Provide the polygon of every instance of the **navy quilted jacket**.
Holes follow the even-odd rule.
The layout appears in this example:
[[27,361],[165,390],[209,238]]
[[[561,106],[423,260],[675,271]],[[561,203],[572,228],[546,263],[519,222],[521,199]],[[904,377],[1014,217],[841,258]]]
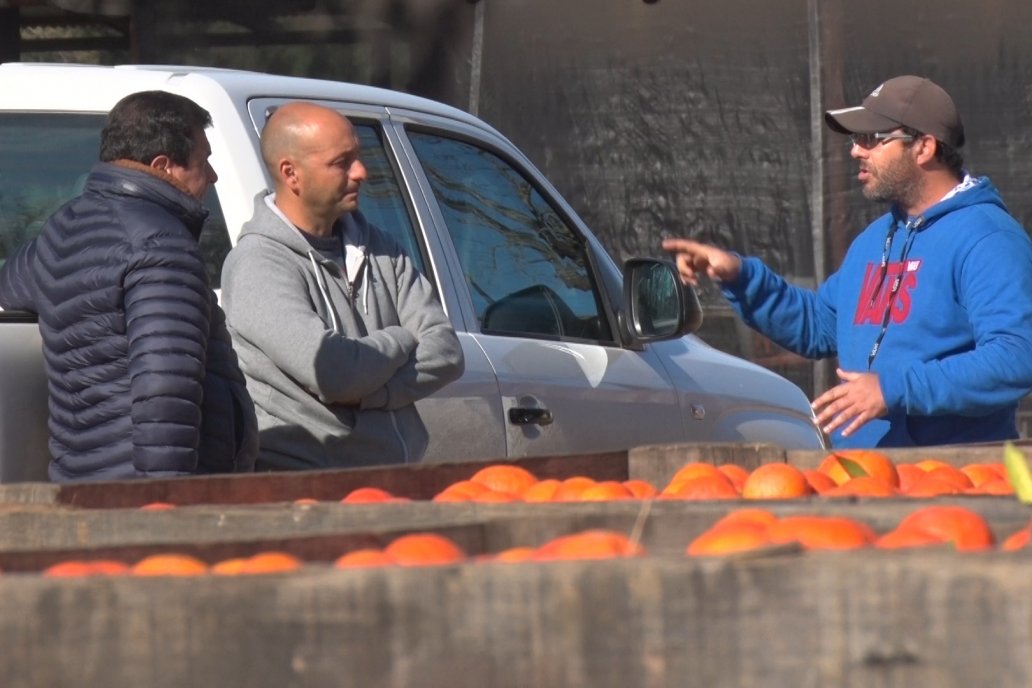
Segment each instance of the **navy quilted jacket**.
[[210,287],[197,240],[207,212],[196,200],[140,164],[121,162],[95,165],[80,196],[63,206],[49,219],[38,238],[22,246],[0,270],[0,305],[38,313],[49,387],[50,474],[51,480],[106,479],[252,470],[257,448],[255,412],[232,349],[223,314]]

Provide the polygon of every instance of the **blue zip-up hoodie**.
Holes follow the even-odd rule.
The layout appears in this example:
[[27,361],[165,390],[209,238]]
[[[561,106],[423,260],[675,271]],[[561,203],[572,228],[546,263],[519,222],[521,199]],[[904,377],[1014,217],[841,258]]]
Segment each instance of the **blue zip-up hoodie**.
[[[886,417],[869,422],[846,439],[836,432],[831,439],[836,447],[921,446],[1016,439],[1016,403],[1032,389],[1032,243],[1021,225],[1009,215],[997,190],[985,177],[913,218],[901,217],[896,209],[876,219],[853,241],[839,270],[814,292],[787,283],[756,258],[744,258],[738,282],[724,285],[724,294],[747,323],[786,348],[812,359],[838,355],[840,368],[851,372],[877,372],[888,412]],[[880,335],[893,281],[901,279],[883,335],[869,367],[872,350]],[[884,270],[880,265],[889,233],[892,238]]]

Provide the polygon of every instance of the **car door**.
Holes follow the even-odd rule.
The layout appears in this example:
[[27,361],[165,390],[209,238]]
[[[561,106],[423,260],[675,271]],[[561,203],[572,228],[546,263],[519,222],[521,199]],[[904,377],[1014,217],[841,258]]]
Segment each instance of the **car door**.
[[630,350],[618,344],[613,314],[597,276],[592,245],[533,182],[531,173],[498,147],[468,131],[408,123],[404,130],[453,249],[472,322],[471,333],[490,361],[498,378],[510,457],[617,450],[644,444],[684,440],[684,425],[677,396],[659,360],[649,348]]

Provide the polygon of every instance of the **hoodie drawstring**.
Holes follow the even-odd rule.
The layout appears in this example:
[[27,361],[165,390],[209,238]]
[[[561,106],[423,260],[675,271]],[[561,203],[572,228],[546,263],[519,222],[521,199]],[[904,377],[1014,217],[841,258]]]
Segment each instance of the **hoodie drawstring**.
[[338,316],[333,306],[322,270],[320,260],[316,257],[317,253],[314,249],[308,251],[308,256],[312,264],[313,270],[319,290],[330,317],[331,321],[331,326],[335,334],[342,334],[342,328]]

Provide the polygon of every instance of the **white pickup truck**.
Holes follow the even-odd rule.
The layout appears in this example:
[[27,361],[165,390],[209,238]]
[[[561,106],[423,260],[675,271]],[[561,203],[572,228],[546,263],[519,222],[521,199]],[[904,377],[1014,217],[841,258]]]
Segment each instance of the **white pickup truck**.
[[[418,405],[432,436],[425,461],[437,461],[610,451],[648,444],[680,442],[761,442],[815,450],[825,446],[804,393],[792,383],[762,368],[713,349],[692,334],[702,320],[695,293],[680,286],[669,263],[649,260],[622,271],[556,190],[513,144],[486,123],[458,109],[401,93],[345,83],[194,67],[0,64],[0,262],[38,230],[55,207],[77,194],[96,157],[105,113],[122,97],[134,91],[160,89],[187,96],[212,113],[211,162],[220,177],[205,202],[212,212],[201,239],[216,288],[223,259],[252,210],[253,197],[268,184],[257,146],[267,114],[287,100],[306,99],[334,107],[355,122],[370,178],[362,189],[361,206],[369,219],[399,239],[435,285],[462,343],[466,362],[464,377]],[[26,313],[0,313],[0,482],[46,480],[46,386],[35,319]]]

